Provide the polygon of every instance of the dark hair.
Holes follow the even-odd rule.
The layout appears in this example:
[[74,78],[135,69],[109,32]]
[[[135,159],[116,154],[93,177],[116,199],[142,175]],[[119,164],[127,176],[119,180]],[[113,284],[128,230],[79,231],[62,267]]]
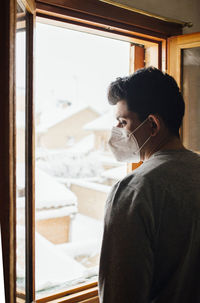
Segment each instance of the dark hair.
[[121,100],[125,100],[127,103],[128,110],[137,113],[140,120],[143,121],[147,118],[149,114],[156,114],[162,118],[166,126],[172,134],[179,136],[179,129],[181,125],[185,109],[184,100],[177,84],[173,77],[153,67],[147,67],[139,70],[129,76],[121,78],[117,78],[114,82],[111,83],[108,89],[108,102],[113,105]]

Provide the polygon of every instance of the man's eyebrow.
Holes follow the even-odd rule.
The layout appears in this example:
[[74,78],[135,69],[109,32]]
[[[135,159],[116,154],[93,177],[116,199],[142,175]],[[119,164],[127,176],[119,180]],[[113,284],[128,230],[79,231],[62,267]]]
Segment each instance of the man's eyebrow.
[[124,116],[118,115],[120,116],[116,116],[116,120],[120,121],[118,120],[122,119],[126,119],[128,117]]

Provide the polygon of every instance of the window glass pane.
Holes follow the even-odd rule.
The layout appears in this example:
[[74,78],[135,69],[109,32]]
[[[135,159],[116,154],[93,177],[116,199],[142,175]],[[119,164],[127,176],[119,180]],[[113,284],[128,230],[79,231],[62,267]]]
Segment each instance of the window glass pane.
[[16,258],[17,292],[17,300],[25,298],[25,115],[26,93],[26,30],[25,11],[23,7],[18,4],[17,7],[17,22],[16,45],[16,186],[17,184],[16,193],[16,214],[17,218],[16,233],[17,236],[16,241],[16,247],[17,249]]
[[199,120],[200,114],[200,46],[195,48],[191,48],[182,50],[182,67],[183,75],[182,73],[183,94],[186,104],[186,113],[185,122],[183,130],[184,136],[184,143],[186,147],[192,150],[200,152],[200,131],[199,133],[200,125],[200,118]]
[[129,43],[46,24],[37,23],[36,30],[36,126],[36,241],[36,287],[37,297],[41,297],[60,291],[74,287],[81,283],[91,282],[97,279],[99,256],[103,226],[103,219],[105,202],[112,185],[126,174],[126,165],[116,161],[108,148],[107,143],[111,127],[116,123],[106,96],[108,84],[119,76],[129,75]]

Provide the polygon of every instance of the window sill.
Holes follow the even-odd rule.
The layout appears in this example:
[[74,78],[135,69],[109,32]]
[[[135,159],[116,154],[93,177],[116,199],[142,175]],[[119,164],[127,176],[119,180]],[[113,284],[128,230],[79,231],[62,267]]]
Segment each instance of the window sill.
[[48,303],[46,302],[55,303],[65,302],[70,303],[97,303],[99,302],[98,295],[98,290],[97,281],[93,283],[89,284],[67,291],[53,295],[43,298],[36,300],[36,303]]

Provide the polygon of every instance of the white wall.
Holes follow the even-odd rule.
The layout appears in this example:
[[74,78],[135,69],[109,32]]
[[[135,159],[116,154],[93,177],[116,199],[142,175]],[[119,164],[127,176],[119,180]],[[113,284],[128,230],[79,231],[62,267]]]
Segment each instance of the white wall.
[[148,12],[156,14],[162,16],[187,22],[192,22],[193,26],[190,28],[185,28],[183,29],[183,33],[187,33],[200,32],[200,0],[113,0],[116,2],[128,5],[134,8],[140,9]]

